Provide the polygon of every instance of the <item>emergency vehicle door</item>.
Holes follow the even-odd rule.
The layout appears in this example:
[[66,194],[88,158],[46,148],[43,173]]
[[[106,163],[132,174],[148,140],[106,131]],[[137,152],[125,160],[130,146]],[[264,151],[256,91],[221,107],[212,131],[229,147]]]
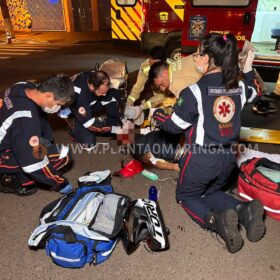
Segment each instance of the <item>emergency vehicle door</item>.
[[142,0],[111,0],[111,12],[112,34],[112,38],[115,39],[123,40],[140,41],[140,36],[142,20],[141,16],[142,12]]
[[184,52],[189,52],[193,51],[200,41],[206,34],[215,32],[223,34],[231,33],[235,34],[241,48],[245,40],[245,39],[250,40],[253,32],[257,5],[258,0],[193,0],[191,1],[187,1],[185,6],[184,29],[183,27],[182,47]]

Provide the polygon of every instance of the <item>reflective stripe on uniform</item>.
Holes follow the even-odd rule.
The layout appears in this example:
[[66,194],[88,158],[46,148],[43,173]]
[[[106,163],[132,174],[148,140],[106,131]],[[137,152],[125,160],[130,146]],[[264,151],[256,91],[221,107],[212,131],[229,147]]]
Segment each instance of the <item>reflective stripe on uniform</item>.
[[195,143],[196,143],[202,146],[204,145],[204,139],[205,131],[203,126],[204,122],[204,114],[202,106],[202,98],[201,91],[197,84],[194,84],[189,87],[193,94],[196,99],[198,106],[197,104],[199,116],[198,119],[196,133],[196,138]]
[[241,81],[239,81],[239,85],[242,89],[242,92],[240,97],[241,99],[241,108],[243,108],[246,103],[246,95],[245,84]]
[[187,122],[182,119],[175,113],[173,113],[171,117],[171,120],[179,127],[185,130],[186,129],[190,126],[191,126],[191,124]]
[[35,163],[27,166],[22,167],[23,171],[26,173],[30,173],[34,172],[43,168],[49,164],[49,161],[47,156],[45,156],[43,160],[40,162]]
[[95,122],[95,118],[93,118],[91,119],[82,125],[86,128],[88,128]]
[[117,101],[114,97],[109,101],[103,101],[100,103],[104,106],[108,104],[113,102],[117,102]]
[[94,101],[89,104],[89,106],[93,106],[97,101],[97,100]]
[[252,94],[250,98],[248,99],[248,103],[252,102],[254,100],[258,93],[257,92],[255,88],[250,86],[247,87],[252,90]]
[[27,84],[27,82],[18,82],[13,85],[23,84]]
[[80,88],[76,86],[74,86],[74,91],[79,94],[81,93],[81,88]]
[[6,135],[7,133],[7,131],[10,127],[15,119],[21,118],[24,117],[31,118],[32,116],[31,111],[19,111],[15,112],[5,120],[2,124],[0,128],[0,144]]
[[62,145],[61,148],[59,159],[65,158],[68,154],[69,152],[69,147],[64,145]]
[[135,101],[135,98],[129,95],[128,98],[130,100],[133,102]]

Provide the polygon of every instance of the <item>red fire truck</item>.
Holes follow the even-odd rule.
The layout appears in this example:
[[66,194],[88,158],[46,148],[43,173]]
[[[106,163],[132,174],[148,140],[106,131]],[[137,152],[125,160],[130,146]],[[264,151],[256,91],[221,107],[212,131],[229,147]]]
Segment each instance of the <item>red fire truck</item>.
[[148,52],[153,47],[159,45],[166,47],[167,53],[170,56],[176,58],[176,54],[181,51],[181,42],[183,25],[184,9],[185,1],[181,0],[111,0],[111,16],[112,36],[113,40],[124,41],[132,41],[141,43],[143,51]]
[[280,55],[277,51],[280,46],[280,0],[111,0],[112,35],[113,39],[141,41],[142,50],[147,51],[158,44],[166,47],[167,53],[170,57],[175,58],[180,54],[182,45],[182,52],[187,54],[195,51],[200,41],[207,33],[218,32],[222,34],[231,33],[235,34],[237,39],[240,43],[240,48],[246,39],[252,41],[258,50],[256,56],[255,65],[269,67],[280,68]]
[[194,0],[190,1],[186,1],[185,8],[183,33],[182,36],[182,53],[191,53],[195,51],[201,39],[208,33],[217,32],[223,34],[234,33],[239,43],[241,49],[245,39],[252,41],[256,49],[256,58],[254,62],[255,66],[278,68],[280,67],[280,55],[277,51],[278,49],[280,53],[280,0]]

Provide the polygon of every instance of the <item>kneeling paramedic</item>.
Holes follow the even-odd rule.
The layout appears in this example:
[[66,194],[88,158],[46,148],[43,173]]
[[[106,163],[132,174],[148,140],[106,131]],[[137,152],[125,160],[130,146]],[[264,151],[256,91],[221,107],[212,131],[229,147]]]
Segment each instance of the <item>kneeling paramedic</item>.
[[52,132],[49,124],[47,120],[46,113],[56,113],[62,105],[73,103],[74,95],[74,87],[72,82],[67,76],[61,75],[56,75],[48,78],[38,85],[28,82],[21,82],[13,85],[7,89],[4,95],[2,106],[0,110],[0,119],[1,123],[0,134],[0,191],[7,193],[14,193],[20,196],[30,195],[36,192],[36,183],[48,186],[50,189],[63,192],[72,188],[68,181],[62,175],[63,170],[70,162],[68,151],[70,149],[64,146],[51,144],[52,140]]
[[71,131],[71,135],[74,139],[73,140],[78,142],[82,148],[88,151],[92,150],[96,145],[96,135],[99,133],[114,133],[114,129],[111,127],[118,127],[121,123],[121,116],[119,107],[120,101],[120,94],[118,90],[110,87],[110,79],[107,73],[103,71],[91,71],[87,72],[83,72],[78,74],[73,77],[74,89],[76,98],[74,103],[70,107],[69,115],[64,116],[64,113],[67,109],[62,110],[59,115],[66,118]]
[[243,72],[244,79],[239,79],[237,40],[232,34],[222,35],[213,33],[205,37],[200,46],[197,53],[192,56],[198,69],[203,75],[200,80],[182,91],[171,116],[167,116],[164,112],[159,109],[154,113],[154,117],[162,129],[175,134],[185,131],[186,139],[190,147],[184,152],[180,161],[180,170],[176,193],[176,198],[178,202],[193,220],[203,228],[216,231],[225,241],[226,246],[229,252],[234,253],[241,249],[243,244],[243,239],[239,231],[238,223],[245,227],[247,238],[251,241],[255,242],[261,239],[265,231],[265,225],[263,219],[264,210],[260,202],[256,200],[249,202],[242,202],[220,190],[226,185],[228,178],[236,164],[236,156],[231,147],[238,143],[241,124],[241,110],[246,102],[252,102],[257,95],[254,85],[255,74],[252,69],[253,53],[251,49],[246,60]]

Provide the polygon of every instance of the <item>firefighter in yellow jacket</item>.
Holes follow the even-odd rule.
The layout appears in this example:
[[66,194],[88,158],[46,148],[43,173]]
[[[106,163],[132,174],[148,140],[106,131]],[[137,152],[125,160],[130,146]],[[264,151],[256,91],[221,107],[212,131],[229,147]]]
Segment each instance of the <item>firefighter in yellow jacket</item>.
[[[133,105],[135,101],[139,99],[140,95],[143,90],[146,83],[148,79],[148,75],[150,67],[153,63],[166,60],[165,52],[164,48],[160,46],[155,46],[157,47],[152,48],[149,55],[149,58],[144,61],[141,65],[138,73],[137,80],[132,89],[130,94],[127,99],[127,104],[131,106]],[[145,110],[154,107],[158,107],[162,102],[165,98],[167,96],[163,93],[158,92],[154,92],[154,96],[153,96],[147,101],[143,104],[142,105],[142,109]]]

